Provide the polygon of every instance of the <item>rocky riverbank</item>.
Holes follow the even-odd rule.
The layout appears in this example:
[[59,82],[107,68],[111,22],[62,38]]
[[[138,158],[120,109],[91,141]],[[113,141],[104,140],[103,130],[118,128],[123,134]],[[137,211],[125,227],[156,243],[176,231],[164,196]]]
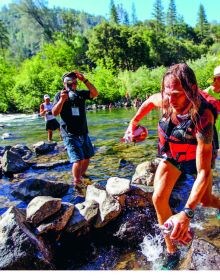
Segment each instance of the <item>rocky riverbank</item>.
[[[0,218],[0,269],[4,270],[61,269],[118,269],[115,261],[121,253],[136,248],[140,248],[140,244],[147,235],[155,236],[160,234],[152,204],[153,182],[154,174],[158,164],[157,160],[143,162],[138,166],[131,180],[125,178],[113,177],[109,178],[104,186],[97,183],[90,183],[84,191],[84,197],[78,193],[79,202],[74,203],[62,200],[72,186],[64,182],[57,182],[35,178],[21,180],[13,187],[12,195],[19,198],[27,204],[25,210],[12,205]],[[196,234],[191,246],[185,251],[178,269],[205,270],[212,270],[220,268],[219,220],[214,223],[209,223],[208,232],[194,227]],[[55,156],[53,161],[38,164],[37,157],[43,154],[52,154],[57,148],[57,153],[65,152],[54,144],[42,142],[34,145],[31,149],[19,145],[0,148],[2,176],[15,176],[29,169],[51,167],[69,163],[65,159],[58,161]],[[206,221],[206,210],[198,207],[195,219]],[[108,248],[102,256],[103,248]],[[103,266],[99,264],[101,255]],[[121,161],[122,166],[126,161]],[[219,185],[214,187],[219,190]],[[143,254],[139,259],[144,259]]]

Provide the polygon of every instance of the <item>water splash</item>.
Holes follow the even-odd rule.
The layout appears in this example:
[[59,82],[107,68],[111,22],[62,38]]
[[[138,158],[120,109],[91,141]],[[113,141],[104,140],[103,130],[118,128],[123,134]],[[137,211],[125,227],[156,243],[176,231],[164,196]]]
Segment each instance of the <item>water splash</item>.
[[159,264],[158,260],[160,259],[163,252],[163,246],[164,240],[162,235],[160,234],[155,234],[154,236],[150,234],[147,234],[144,238],[143,242],[140,244],[142,253],[146,256],[147,260],[148,261],[152,262],[153,267],[151,268],[155,270],[159,268]]

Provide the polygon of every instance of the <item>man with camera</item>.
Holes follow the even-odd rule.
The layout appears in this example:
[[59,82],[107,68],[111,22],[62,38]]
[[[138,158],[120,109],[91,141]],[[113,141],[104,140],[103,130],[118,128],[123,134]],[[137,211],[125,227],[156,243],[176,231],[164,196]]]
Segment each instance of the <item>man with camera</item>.
[[[88,129],[86,115],[85,101],[88,99],[92,99],[98,96],[98,92],[94,85],[93,85],[86,79],[82,73],[76,72],[69,72],[63,75],[62,80],[64,85],[64,89],[56,94],[54,100],[54,106],[52,111],[54,116],[60,114],[61,118],[61,132],[65,146],[66,146],[68,155],[71,163],[73,163],[72,170],[74,187],[80,189],[86,186],[83,183],[82,179],[88,167],[90,158],[94,155],[94,150],[90,139],[88,135]],[[82,81],[86,86],[89,90],[77,90],[77,80]]]
[[46,124],[46,129],[48,132],[48,141],[50,142],[52,141],[53,131],[58,129],[60,133],[60,125],[59,123],[53,115],[52,112],[53,105],[50,101],[50,96],[47,94],[45,94],[44,97],[44,104],[43,102],[40,106],[40,116],[44,116]]

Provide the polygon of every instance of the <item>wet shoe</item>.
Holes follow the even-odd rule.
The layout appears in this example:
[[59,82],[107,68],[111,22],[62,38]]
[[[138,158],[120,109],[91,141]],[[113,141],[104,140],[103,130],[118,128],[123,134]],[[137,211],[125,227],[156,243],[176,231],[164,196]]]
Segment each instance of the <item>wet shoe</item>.
[[174,253],[166,253],[165,258],[164,257],[162,265],[160,269],[163,270],[173,270],[178,266],[180,259],[180,251],[178,251]]

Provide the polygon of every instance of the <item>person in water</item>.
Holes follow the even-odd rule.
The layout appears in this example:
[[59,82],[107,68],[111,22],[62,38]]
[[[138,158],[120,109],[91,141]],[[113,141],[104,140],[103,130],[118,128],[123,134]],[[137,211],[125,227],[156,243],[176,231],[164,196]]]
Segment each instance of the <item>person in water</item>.
[[[55,116],[60,114],[61,120],[61,131],[64,143],[67,149],[67,152],[71,163],[73,163],[72,167],[73,183],[78,190],[82,192],[82,189],[86,187],[83,181],[83,178],[87,169],[89,165],[90,158],[94,155],[94,150],[90,138],[88,134],[88,130],[85,104],[86,100],[92,99],[98,96],[98,92],[94,85],[87,79],[86,79],[82,73],[77,71],[73,72],[69,72],[64,74],[62,78],[64,89],[59,92],[55,95],[54,102],[54,106],[52,111]],[[78,90],[77,87],[78,80],[82,81],[89,90]]]
[[[128,127],[132,134],[138,122],[151,110],[156,107],[162,108],[162,117],[158,124],[158,134],[159,138],[158,149],[158,155],[162,158],[159,164],[155,175],[154,186],[153,202],[157,215],[159,226],[172,221],[173,227],[171,234],[165,237],[167,252],[162,269],[173,269],[177,266],[180,256],[180,252],[175,245],[175,241],[187,243],[190,221],[193,217],[196,206],[200,203],[205,207],[212,207],[220,209],[220,199],[212,193],[212,174],[211,167],[213,134],[216,112],[215,108],[207,102],[200,93],[194,72],[187,64],[182,63],[171,66],[164,75],[162,82],[162,91],[148,98],[142,105]],[[195,176],[190,194],[185,204],[179,212],[174,214],[171,209],[169,201],[173,190],[177,181],[183,175],[191,175]]]
[[[44,104],[43,102],[40,106],[40,116],[44,116],[46,125],[46,129],[48,133],[48,141],[51,142],[52,140],[53,132],[54,130],[58,130],[60,134],[60,125],[59,123],[53,115],[52,112],[53,105],[50,101],[50,96],[47,94],[45,94],[44,97]],[[61,136],[60,137],[61,139]]]

